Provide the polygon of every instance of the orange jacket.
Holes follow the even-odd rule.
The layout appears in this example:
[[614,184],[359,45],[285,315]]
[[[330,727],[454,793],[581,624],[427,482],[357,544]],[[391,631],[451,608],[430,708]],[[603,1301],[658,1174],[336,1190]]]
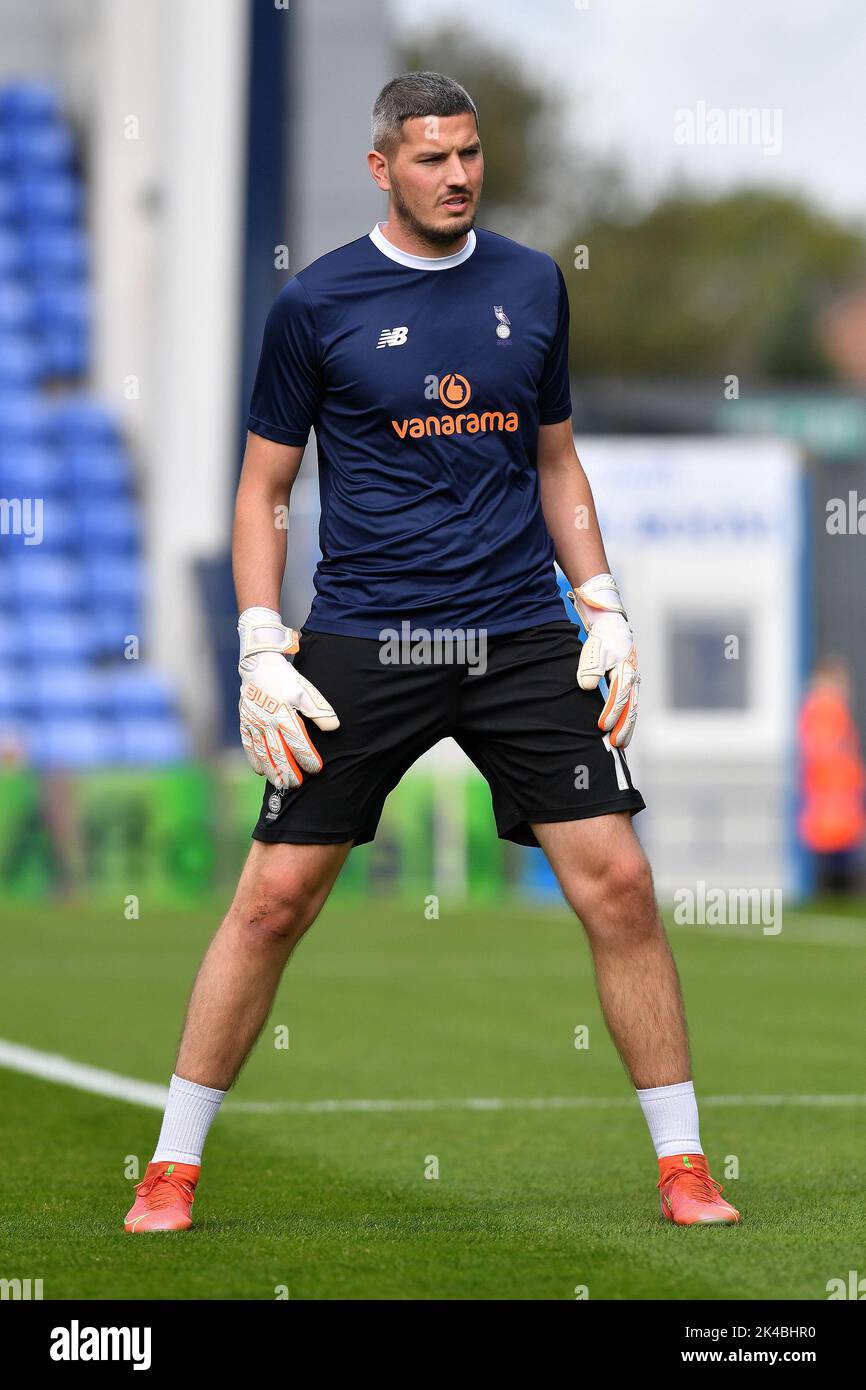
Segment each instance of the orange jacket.
[[827,687],[812,691],[804,701],[798,724],[802,773],[802,796],[799,829],[802,840],[814,852],[824,853],[853,848],[861,842],[866,828],[864,793],[866,774],[860,754],[856,728],[847,704],[841,694]]

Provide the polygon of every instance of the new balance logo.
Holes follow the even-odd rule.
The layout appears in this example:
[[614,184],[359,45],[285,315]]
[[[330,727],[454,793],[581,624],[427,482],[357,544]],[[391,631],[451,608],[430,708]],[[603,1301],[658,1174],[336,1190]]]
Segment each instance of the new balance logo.
[[377,349],[387,347],[400,346],[406,344],[408,333],[408,326],[401,326],[391,329],[382,329],[377,345]]

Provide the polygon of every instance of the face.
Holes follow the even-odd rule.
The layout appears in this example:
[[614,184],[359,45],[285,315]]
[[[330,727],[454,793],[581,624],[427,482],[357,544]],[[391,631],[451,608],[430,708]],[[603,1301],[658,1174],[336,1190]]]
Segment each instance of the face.
[[389,192],[395,214],[410,229],[431,243],[448,244],[466,235],[474,223],[483,180],[483,156],[474,118],[470,112],[448,117],[417,117],[403,122],[403,141],[389,160],[378,154],[370,154],[370,169],[379,186]]

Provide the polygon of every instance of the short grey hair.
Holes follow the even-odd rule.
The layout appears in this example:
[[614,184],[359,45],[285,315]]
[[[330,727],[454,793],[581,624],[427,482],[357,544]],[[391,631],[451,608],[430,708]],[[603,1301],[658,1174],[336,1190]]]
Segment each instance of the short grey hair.
[[401,142],[403,122],[410,118],[435,116],[443,117],[466,113],[472,114],[478,127],[478,112],[470,96],[460,84],[445,75],[431,71],[405,73],[392,79],[382,88],[373,106],[371,134],[373,149],[390,156]]

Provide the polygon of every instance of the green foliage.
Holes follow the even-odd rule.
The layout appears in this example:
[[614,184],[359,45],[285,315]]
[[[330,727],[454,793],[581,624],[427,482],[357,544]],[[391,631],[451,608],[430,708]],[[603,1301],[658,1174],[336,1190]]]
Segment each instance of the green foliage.
[[573,269],[573,247],[562,245],[557,257],[566,269],[572,305],[572,361],[575,371],[596,375],[701,376],[734,373],[755,379],[820,378],[830,375],[815,331],[817,314],[834,298],[866,273],[866,241],[859,231],[847,229],[794,196],[748,190],[710,199],[678,191],[635,220],[596,219],[576,229],[575,242],[589,247],[589,270]]
[[[732,372],[754,382],[831,379],[833,372],[822,351],[815,321],[826,304],[866,278],[866,235],[811,206],[802,196],[751,189],[710,197],[692,188],[676,188],[648,210],[638,207],[621,165],[592,157],[563,130],[564,93],[537,81],[509,51],[481,43],[475,31],[444,25],[415,38],[401,55],[404,70],[437,69],[463,83],[478,105],[485,162],[485,185],[479,223],[553,253],[567,275],[572,307],[571,362],[580,375],[629,377],[722,377]],[[576,270],[574,246],[589,247],[589,269]]]

